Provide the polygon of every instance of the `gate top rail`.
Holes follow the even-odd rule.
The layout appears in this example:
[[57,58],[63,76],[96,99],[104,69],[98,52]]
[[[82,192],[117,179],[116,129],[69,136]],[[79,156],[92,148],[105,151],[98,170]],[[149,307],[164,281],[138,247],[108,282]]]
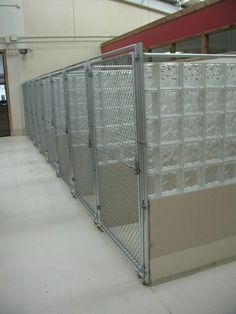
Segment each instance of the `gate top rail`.
[[[41,75],[29,80],[25,81],[22,85],[32,82],[36,80],[43,79],[49,77],[58,75],[63,73],[64,71],[75,70],[82,67],[86,65],[87,62],[92,62],[90,63],[98,62],[98,58],[99,59],[106,57],[112,57],[119,56],[120,53],[135,50],[135,47],[139,44],[132,44],[127,46],[110,51],[82,61],[78,63],[64,67],[54,71]],[[171,57],[180,59],[183,58],[218,58],[227,58],[231,59],[236,58],[236,54],[211,54],[189,53],[154,53],[144,52],[143,55],[145,57],[159,58],[157,57],[165,58],[169,58]]]
[[208,54],[190,53],[144,53],[144,56],[147,57],[164,57],[168,58],[172,57],[177,58],[192,58],[190,57],[197,58],[236,58],[236,54]]
[[109,56],[115,56],[119,55],[119,53],[129,50],[135,49],[136,44],[132,44],[132,45],[127,46],[117,49],[101,54],[98,55],[82,61],[78,63],[64,67],[59,69],[36,77],[37,78],[30,79],[24,82],[22,85],[24,85],[28,83],[37,79],[42,79],[46,77],[53,76],[54,76],[68,70],[74,70],[86,64],[86,62],[90,62],[95,61],[98,59]]

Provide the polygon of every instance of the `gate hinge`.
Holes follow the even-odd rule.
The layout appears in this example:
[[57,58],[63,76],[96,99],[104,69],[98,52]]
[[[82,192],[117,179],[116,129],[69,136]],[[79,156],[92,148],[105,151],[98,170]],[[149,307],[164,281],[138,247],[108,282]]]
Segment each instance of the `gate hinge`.
[[89,136],[88,143],[88,148],[91,148],[92,146],[92,142],[90,137]]
[[138,161],[135,163],[135,175],[139,175],[141,171],[140,169],[140,165]]
[[140,168],[140,162],[139,162],[137,154],[135,156],[135,163],[134,167],[135,175],[139,175],[141,171]]
[[141,58],[140,55],[136,55],[135,57],[135,61],[138,62],[140,62]]
[[142,209],[144,210],[148,210],[149,208],[149,201],[147,200],[148,201],[142,200]]

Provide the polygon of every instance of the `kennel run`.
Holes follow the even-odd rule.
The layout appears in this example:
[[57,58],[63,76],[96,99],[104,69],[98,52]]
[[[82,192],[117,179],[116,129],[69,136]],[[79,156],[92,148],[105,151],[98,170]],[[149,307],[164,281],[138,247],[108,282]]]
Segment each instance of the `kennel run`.
[[236,55],[161,54],[143,52],[142,44],[138,43],[96,57],[81,63],[39,77],[24,83],[23,88],[27,134],[70,189],[73,195],[81,200],[94,218],[94,222],[110,237],[128,259],[146,284],[152,284],[173,278],[218,263],[236,258]]

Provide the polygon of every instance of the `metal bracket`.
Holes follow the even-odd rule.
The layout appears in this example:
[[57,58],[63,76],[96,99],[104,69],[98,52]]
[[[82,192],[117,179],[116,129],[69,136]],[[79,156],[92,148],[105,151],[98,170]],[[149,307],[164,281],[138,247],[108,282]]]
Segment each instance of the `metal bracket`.
[[146,203],[145,200],[142,200],[142,202],[141,206],[143,210],[148,210],[149,208],[150,203],[149,205],[149,199]]

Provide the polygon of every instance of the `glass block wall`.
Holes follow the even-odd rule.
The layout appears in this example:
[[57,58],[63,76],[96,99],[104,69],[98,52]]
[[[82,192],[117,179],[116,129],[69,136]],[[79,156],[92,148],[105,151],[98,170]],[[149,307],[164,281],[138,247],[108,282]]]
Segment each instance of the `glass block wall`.
[[236,63],[198,63],[182,62],[160,63],[145,63],[145,94],[146,116],[146,130],[148,146],[147,150],[148,166],[148,186],[149,198],[155,198],[229,184],[236,183]]

